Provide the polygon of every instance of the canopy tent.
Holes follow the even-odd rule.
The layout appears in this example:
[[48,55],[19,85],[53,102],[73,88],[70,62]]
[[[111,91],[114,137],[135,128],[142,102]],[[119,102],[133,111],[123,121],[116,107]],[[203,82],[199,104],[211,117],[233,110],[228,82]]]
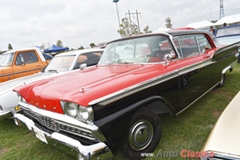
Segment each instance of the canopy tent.
[[240,14],[234,14],[236,15],[226,16],[220,19],[215,23],[213,24],[216,25],[223,25],[225,23],[229,24],[236,23],[240,23]]
[[70,49],[67,47],[63,47],[57,46],[53,44],[51,47],[44,50],[44,53],[48,53],[55,52],[64,51]]
[[215,23],[210,22],[206,20],[202,21],[201,21],[193,23],[188,24],[186,27],[188,27],[197,29],[209,27],[213,25]]
[[153,33],[162,32],[167,31],[172,29],[164,27],[159,27],[157,30],[153,31]]

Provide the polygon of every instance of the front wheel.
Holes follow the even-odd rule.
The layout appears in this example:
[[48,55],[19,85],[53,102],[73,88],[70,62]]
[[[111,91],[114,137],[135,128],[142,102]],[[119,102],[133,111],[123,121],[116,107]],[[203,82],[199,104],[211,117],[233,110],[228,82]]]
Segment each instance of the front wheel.
[[132,159],[139,159],[144,158],[146,154],[143,153],[149,153],[153,152],[159,143],[161,136],[162,131],[160,123],[159,117],[150,110],[140,110],[140,111],[134,114],[130,122],[128,136],[125,145],[124,145],[121,153],[127,158]]

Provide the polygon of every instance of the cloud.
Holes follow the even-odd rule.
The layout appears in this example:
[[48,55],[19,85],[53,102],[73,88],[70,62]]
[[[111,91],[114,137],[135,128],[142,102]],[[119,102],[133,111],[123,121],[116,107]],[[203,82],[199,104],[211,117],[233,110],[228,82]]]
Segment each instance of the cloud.
[[[57,40],[61,40],[65,46],[76,49],[81,46],[87,47],[91,43],[99,43],[113,40],[120,37],[117,32],[118,28],[117,6],[119,13],[120,19],[128,17],[128,12],[133,13],[139,12],[139,21],[141,29],[148,25],[152,31],[160,27],[165,27],[165,18],[170,17],[174,28],[179,27],[183,27],[190,23],[205,20],[215,20],[219,18],[219,2],[215,0],[187,0],[183,1],[169,0],[165,1],[153,0],[146,1],[132,0],[121,0],[116,4],[111,1],[77,0],[65,1],[67,0],[33,0],[35,1],[27,0],[0,0],[1,4],[0,9],[1,16],[0,19],[1,24],[0,29],[0,50],[6,50],[9,43],[11,43],[14,48],[19,48],[31,46],[37,46],[45,44],[56,44]],[[229,0],[224,2],[225,15],[238,13],[239,7],[235,6],[238,4],[237,0]],[[137,23],[137,17],[131,14],[131,19]]]

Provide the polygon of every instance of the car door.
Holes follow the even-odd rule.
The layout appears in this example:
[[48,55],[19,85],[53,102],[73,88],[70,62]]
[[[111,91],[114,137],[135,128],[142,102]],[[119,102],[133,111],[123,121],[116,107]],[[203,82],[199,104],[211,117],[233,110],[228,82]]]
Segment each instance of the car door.
[[39,72],[44,66],[43,64],[37,55],[35,51],[36,50],[30,50],[28,51],[21,51],[16,53],[16,58],[14,62],[13,70],[15,78],[16,78],[28,75]]
[[209,56],[205,56],[205,55],[200,46],[200,42],[205,45],[205,46],[210,45],[203,33],[200,37],[200,35],[188,35],[180,36],[176,37],[174,41],[178,41],[177,46],[179,52],[182,57],[183,58],[178,61],[179,71],[179,80],[180,96],[181,98],[179,107],[179,111],[185,108],[190,105],[199,98],[207,91],[212,87],[211,78],[211,59]]

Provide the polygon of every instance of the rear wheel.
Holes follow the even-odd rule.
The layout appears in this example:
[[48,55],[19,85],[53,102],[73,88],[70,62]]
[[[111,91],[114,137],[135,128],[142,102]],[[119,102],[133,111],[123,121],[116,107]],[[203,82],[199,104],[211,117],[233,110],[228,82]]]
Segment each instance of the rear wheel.
[[144,154],[140,154],[143,153],[148,153],[153,152],[159,143],[161,136],[162,131],[161,129],[159,117],[151,111],[149,110],[140,110],[139,112],[135,113],[130,122],[128,136],[125,144],[123,148],[121,153],[127,158],[132,159],[140,159],[145,157]]

